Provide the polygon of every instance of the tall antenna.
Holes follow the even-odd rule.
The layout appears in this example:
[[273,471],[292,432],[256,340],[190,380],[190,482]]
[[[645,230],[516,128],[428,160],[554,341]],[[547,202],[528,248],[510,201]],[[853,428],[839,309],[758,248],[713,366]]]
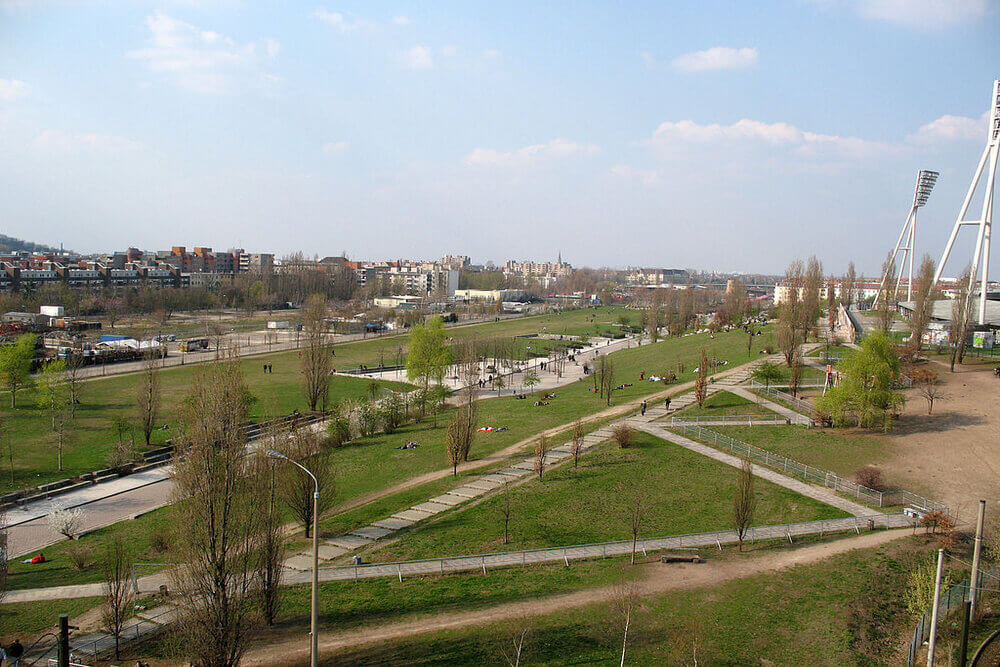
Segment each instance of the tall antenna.
[[[912,300],[913,269],[913,259],[915,243],[915,231],[917,210],[925,205],[939,175],[937,171],[920,170],[917,177],[912,205],[890,258],[888,266],[893,266],[900,251],[903,253],[894,293],[898,294],[905,267],[908,276],[907,291],[907,301]],[[877,305],[879,298],[883,293],[886,281],[889,279],[888,270],[883,276],[878,294],[873,305]]]
[[[960,228],[964,225],[977,225],[979,229],[970,271],[967,298],[972,298],[977,273],[981,262],[980,295],[978,322],[981,325],[985,324],[985,309],[986,301],[994,191],[1000,141],[1000,80],[995,80],[992,93],[987,142],[938,267],[934,279],[935,284],[939,280]],[[981,212],[979,219],[966,220],[965,217],[988,160],[989,163]]]

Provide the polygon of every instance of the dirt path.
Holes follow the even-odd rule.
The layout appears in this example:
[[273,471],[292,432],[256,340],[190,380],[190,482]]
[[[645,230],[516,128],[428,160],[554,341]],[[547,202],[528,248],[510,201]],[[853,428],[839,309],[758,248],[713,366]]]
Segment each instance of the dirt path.
[[927,365],[938,373],[946,397],[935,402],[932,416],[927,416],[927,402],[913,389],[907,391],[907,404],[894,431],[885,437],[892,444],[890,456],[879,464],[886,470],[888,478],[943,502],[958,513],[960,522],[973,521],[979,499],[986,499],[988,510],[996,511],[1000,505],[1000,405],[996,397],[1000,390],[1000,380],[995,379],[990,365],[957,367],[955,373],[950,373],[946,364],[933,361]]
[[[714,586],[744,577],[771,572],[798,565],[813,563],[850,551],[877,546],[910,534],[909,529],[873,533],[800,548],[767,552],[715,563],[662,565],[655,562],[641,566],[642,577],[639,583],[641,595],[649,596],[675,590],[684,590]],[[459,629],[517,618],[547,615],[564,610],[608,601],[613,591],[612,587],[599,587],[572,593],[503,604],[488,608],[421,616],[409,620],[382,625],[356,628],[341,632],[322,633],[319,640],[320,652],[327,658],[336,651],[367,644],[390,641],[425,633]],[[308,639],[304,637],[283,641],[279,635],[273,634],[264,637],[258,644],[266,644],[250,651],[243,660],[243,665],[293,665],[307,663],[309,651]]]

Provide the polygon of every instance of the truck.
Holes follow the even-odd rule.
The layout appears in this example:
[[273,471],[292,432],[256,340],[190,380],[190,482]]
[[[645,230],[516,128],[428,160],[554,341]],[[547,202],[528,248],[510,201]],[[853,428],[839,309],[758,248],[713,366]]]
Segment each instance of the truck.
[[195,338],[186,340],[180,342],[179,346],[179,350],[183,352],[191,352],[209,349],[209,340],[206,338]]

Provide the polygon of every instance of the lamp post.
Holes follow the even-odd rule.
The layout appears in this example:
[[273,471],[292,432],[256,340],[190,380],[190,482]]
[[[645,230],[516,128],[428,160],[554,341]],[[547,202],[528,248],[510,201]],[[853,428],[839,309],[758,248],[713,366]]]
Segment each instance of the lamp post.
[[311,667],[317,667],[318,653],[318,521],[319,499],[319,486],[318,481],[314,474],[301,464],[280,452],[273,449],[266,449],[266,455],[271,458],[288,461],[302,470],[311,478],[314,484],[313,507],[313,556],[311,602],[311,630],[310,661]]

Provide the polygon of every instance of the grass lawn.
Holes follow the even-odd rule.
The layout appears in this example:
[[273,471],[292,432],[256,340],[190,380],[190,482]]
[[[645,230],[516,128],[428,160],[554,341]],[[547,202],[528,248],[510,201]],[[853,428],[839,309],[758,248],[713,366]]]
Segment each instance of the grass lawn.
[[[451,512],[372,552],[374,560],[405,560],[542,547],[563,546],[631,538],[625,507],[616,498],[622,485],[647,491],[647,516],[640,535],[657,536],[708,531],[730,528],[736,470],[641,432],[632,447],[623,450],[608,444],[582,457],[579,469],[567,463],[551,470],[541,482],[536,478],[513,489],[510,543],[502,544],[502,497],[498,494],[463,510]],[[843,517],[844,512],[757,479],[758,505],[755,523],[760,525]]]
[[676,414],[681,417],[708,416],[741,415],[767,415],[772,416],[776,414],[764,407],[730,392],[720,391],[709,396],[702,407],[698,407],[696,402]]
[[[338,502],[342,503],[424,473],[449,467],[444,441],[445,427],[449,412],[439,416],[437,428],[429,418],[421,423],[407,425],[391,435],[381,434],[358,439],[332,452],[338,476]],[[481,401],[478,424],[485,426],[508,426],[506,431],[478,434],[472,448],[472,458],[485,456],[551,428],[566,424],[606,408],[606,401],[591,391],[592,381],[587,378],[555,390],[556,396],[548,406],[535,407],[533,399],[521,400],[508,396]],[[638,381],[639,373],[644,370],[647,375],[675,369],[678,362],[685,364],[685,372],[678,377],[681,382],[692,379],[702,345],[711,354],[729,361],[729,367],[746,361],[743,332],[716,335],[713,341],[706,335],[678,337],[613,353],[616,381],[633,385],[613,392],[612,406],[669,388],[660,383]],[[418,449],[400,450],[394,448],[408,441],[416,441],[420,445]]]
[[99,597],[60,600],[10,603],[4,603],[0,609],[0,641],[5,645],[18,638],[27,648],[30,644],[29,638],[48,630],[57,629],[60,614],[69,614],[71,626],[75,617],[99,605],[103,599]]
[[719,432],[769,451],[786,456],[799,462],[832,471],[851,480],[859,467],[877,462],[887,457],[890,445],[886,439],[859,430],[849,429],[813,429],[797,426],[761,426],[757,427],[726,426],[712,428]]
[[[121,522],[85,535],[74,541],[62,541],[42,550],[47,559],[46,563],[34,565],[21,563],[28,555],[10,562],[7,584],[10,589],[24,589],[99,582],[102,578],[100,563],[107,546],[115,535],[121,535],[130,549],[135,563],[171,562],[175,559],[169,548],[170,539],[169,535],[172,528],[171,507],[165,507],[146,514],[134,520]],[[81,570],[73,569],[67,550],[83,548],[90,550],[90,565]],[[154,548],[154,536],[166,536],[165,543],[168,547],[164,552]],[[151,572],[147,568],[137,572],[138,577]]]
[[[922,539],[904,538],[879,547],[842,554],[820,562],[795,566],[778,572],[757,575],[705,589],[681,590],[642,599],[632,617],[627,661],[631,664],[690,664],[697,650],[698,664],[757,665],[762,664],[795,665],[900,664],[905,637],[912,629],[913,619],[906,613],[902,598],[907,572],[919,560],[928,558],[934,544]],[[521,660],[531,665],[616,664],[621,654],[621,634],[613,629],[619,621],[608,602],[543,616],[510,620],[505,623],[420,635],[408,640],[394,640],[326,656],[326,664],[351,665],[403,664],[496,665],[500,638],[525,627],[532,628]]]
[[[17,410],[4,410],[0,417],[8,426],[4,438],[11,442],[14,450],[14,480],[12,484],[5,460],[0,475],[0,493],[31,486],[106,467],[106,457],[116,436],[110,430],[112,419],[118,416],[135,417],[135,391],[140,376],[133,374],[83,382],[81,402],[69,427],[63,458],[64,470],[57,473],[56,436],[49,430],[50,422],[44,410],[36,406],[33,395],[19,391]],[[263,374],[261,361],[255,358],[243,360],[241,364],[250,390],[258,398],[251,415],[256,418],[266,413],[286,414],[295,409],[307,410],[298,363],[275,364],[273,374]],[[183,402],[194,368],[166,368],[160,372],[162,398],[159,425],[169,425],[171,429],[153,431],[153,443],[161,443],[176,434]],[[365,397],[370,381],[366,379],[335,376],[331,384],[331,395],[337,400]],[[387,388],[406,388],[406,383],[380,382]],[[137,440],[141,441],[141,433],[136,433]]]

